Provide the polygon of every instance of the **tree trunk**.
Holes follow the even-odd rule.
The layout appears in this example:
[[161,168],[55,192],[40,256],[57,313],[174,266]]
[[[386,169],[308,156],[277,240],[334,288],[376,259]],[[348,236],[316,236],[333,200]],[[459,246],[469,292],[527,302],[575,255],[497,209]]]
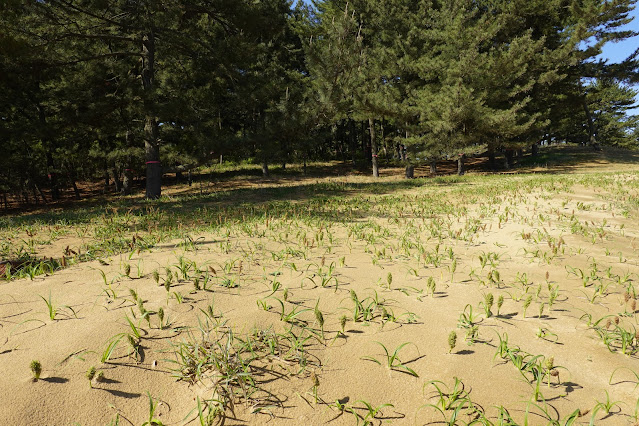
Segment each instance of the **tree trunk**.
[[414,165],[409,164],[409,165],[406,166],[405,176],[407,179],[411,179],[414,178]]
[[108,166],[105,160],[104,165],[103,175],[104,181],[104,186],[103,190],[104,194],[108,193],[110,184],[110,179],[108,170]]
[[115,164],[112,170],[112,174],[114,182],[115,189],[114,192],[118,194],[123,191],[122,190],[122,181],[121,183],[119,172],[116,165]]
[[436,174],[437,172],[437,163],[434,159],[430,161],[430,173],[432,174]]
[[377,142],[375,137],[374,118],[368,118],[369,126],[371,146],[372,169],[374,177],[379,177],[378,156],[378,151]]
[[78,189],[76,181],[77,181],[77,173],[76,173],[74,165],[70,163],[67,163],[67,168],[68,174],[74,193],[75,199],[78,200],[81,198],[79,189]]
[[144,92],[144,111],[145,115],[144,134],[146,169],[146,199],[158,199],[161,195],[161,190],[162,168],[160,161],[160,157],[158,135],[158,124],[155,111],[155,100],[153,99],[154,81],[155,49],[155,41],[153,29],[143,36],[142,45],[142,80]]
[[492,147],[491,146],[488,150],[489,164],[490,168],[494,171],[497,167],[496,166],[495,149]]
[[465,174],[465,163],[464,165],[465,154],[460,154],[457,161],[457,173],[460,177],[461,176]]
[[513,165],[513,160],[514,150],[512,149],[506,149],[505,152],[505,162],[504,164],[506,169],[511,169]]
[[[123,195],[129,195],[132,193],[133,181],[133,168],[132,161],[129,157],[124,170],[123,176],[123,180],[122,191]],[[125,136],[125,144],[129,150],[132,148],[130,133],[128,129]]]
[[47,204],[47,200],[44,193],[43,192],[40,187],[36,184],[34,184],[34,188],[36,189],[42,200],[44,204]]
[[536,157],[538,156],[539,144],[537,143],[533,143],[531,147],[531,153],[532,157]]
[[52,154],[49,149],[46,156],[47,160],[48,175],[49,185],[51,190],[51,194],[52,200],[56,200],[60,199],[60,195],[59,182],[58,177],[55,171],[54,161]]
[[582,99],[582,105],[584,109],[586,116],[589,135],[589,144],[596,152],[601,150],[599,143],[596,139],[596,131],[594,121],[590,112],[585,94]]
[[350,143],[350,147],[349,147],[351,158],[352,165],[355,166],[356,162],[357,138],[355,128],[355,124],[353,120],[349,120],[350,136],[349,134]]
[[262,163],[262,171],[263,177],[268,177],[269,175],[268,163],[265,159]]
[[47,127],[47,121],[44,107],[38,103],[37,106],[40,125],[42,127],[43,135],[42,141],[46,151],[47,174],[52,200],[58,200],[60,197],[59,186],[53,158],[53,143],[48,135],[50,134],[49,130]]
[[133,170],[130,168],[125,168],[124,171],[124,175],[122,187],[122,191],[124,195],[129,195],[132,193],[133,181]]
[[72,180],[72,186],[74,191],[74,195],[76,200],[80,200],[81,198],[81,194],[76,182],[76,181],[73,177]]

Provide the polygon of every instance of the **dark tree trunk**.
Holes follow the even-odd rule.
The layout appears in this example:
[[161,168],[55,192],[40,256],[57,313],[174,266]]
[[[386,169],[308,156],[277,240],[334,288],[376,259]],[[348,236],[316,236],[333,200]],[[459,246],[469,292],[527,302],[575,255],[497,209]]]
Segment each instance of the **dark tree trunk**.
[[489,165],[492,171],[496,170],[497,166],[496,165],[495,150],[492,146],[488,149]]
[[[36,184],[34,184],[34,187],[37,192],[42,200],[44,204],[47,204],[47,200],[41,188]],[[35,197],[35,193],[34,191],[34,195]],[[36,199],[37,201],[37,196]]]
[[351,161],[354,167],[356,163],[356,161],[357,139],[355,129],[355,124],[353,120],[349,120],[350,136],[349,134],[350,144],[350,148],[349,146],[350,151]]
[[6,193],[3,193],[3,195],[4,209],[7,210],[9,209],[8,198]]
[[589,145],[596,151],[601,150],[600,146],[596,138],[596,131],[594,121],[590,112],[587,102],[586,96],[584,95],[582,100],[582,104],[586,116],[589,135]]
[[109,192],[110,180],[107,162],[105,160],[103,173],[104,183],[104,187],[103,191],[105,194]]
[[122,191],[124,195],[129,195],[132,193],[133,183],[133,170],[129,167],[124,169],[124,174],[122,187]]
[[115,164],[113,170],[112,168],[112,173],[115,189],[115,193],[119,193],[118,194],[122,192],[122,183],[120,179],[120,175],[116,165]]
[[370,135],[371,149],[372,169],[374,177],[379,177],[378,156],[378,149],[375,132],[375,126],[373,118],[368,118]]
[[514,150],[512,149],[506,149],[505,152],[505,158],[504,156],[505,161],[504,164],[506,169],[511,169],[513,165],[513,160]]
[[59,185],[53,157],[53,143],[49,136],[45,136],[51,134],[50,133],[47,127],[47,120],[44,107],[38,103],[37,107],[40,125],[44,135],[42,139],[43,145],[45,146],[46,150],[47,174],[52,200],[58,200],[60,197]]
[[[126,169],[125,167],[124,172],[122,191],[124,195],[130,195],[132,192],[133,183],[133,179],[132,160],[127,161]],[[127,130],[125,138],[126,145],[130,150],[131,146],[131,140],[129,131]]]
[[406,166],[405,175],[406,179],[410,179],[414,178],[414,165],[409,164],[409,165]]
[[532,157],[537,157],[538,155],[539,148],[539,144],[537,143],[533,143],[531,147],[531,153]]
[[190,170],[189,170],[187,175],[188,183],[189,187],[192,186],[193,179],[192,175],[192,171]]
[[158,135],[158,124],[155,111],[155,100],[153,99],[154,81],[155,49],[155,41],[153,29],[143,36],[142,45],[142,80],[144,92],[144,109],[145,114],[144,135],[146,167],[146,199],[158,199],[161,195],[162,166],[160,162],[160,157]]
[[461,176],[465,174],[465,164],[464,159],[465,161],[465,156],[464,154],[460,154],[457,161],[457,173],[460,177]]
[[60,198],[59,180],[56,172],[55,171],[55,167],[53,157],[51,151],[49,150],[46,156],[47,160],[48,176],[49,186],[51,190],[51,194],[52,200],[59,200]]
[[303,161],[303,175],[306,176],[307,174],[307,159],[305,154]]
[[72,163],[67,163],[67,168],[68,174],[74,193],[75,199],[78,200],[81,198],[79,189],[76,182],[77,180],[77,174],[75,170],[75,168]]
[[262,163],[262,171],[263,177],[267,177],[269,176],[269,172],[268,163],[265,159]]
[[436,174],[437,172],[437,163],[434,159],[430,161],[430,173],[432,174]]
[[72,185],[74,192],[74,196],[76,200],[80,200],[81,198],[81,194],[76,182],[76,180],[72,178]]

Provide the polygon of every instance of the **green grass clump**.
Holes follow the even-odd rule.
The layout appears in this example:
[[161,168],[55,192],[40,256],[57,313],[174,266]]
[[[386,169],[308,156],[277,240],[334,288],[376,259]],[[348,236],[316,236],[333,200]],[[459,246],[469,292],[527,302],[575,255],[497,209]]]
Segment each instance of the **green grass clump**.
[[37,360],[32,360],[30,364],[30,369],[32,373],[34,381],[38,381],[40,377],[42,372],[42,367],[41,363]]

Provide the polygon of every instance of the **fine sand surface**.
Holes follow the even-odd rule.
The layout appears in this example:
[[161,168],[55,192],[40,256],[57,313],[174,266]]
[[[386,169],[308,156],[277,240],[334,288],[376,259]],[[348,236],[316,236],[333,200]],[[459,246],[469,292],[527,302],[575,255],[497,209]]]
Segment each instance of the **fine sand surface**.
[[[639,283],[637,210],[626,203],[637,194],[637,173],[617,171],[594,178],[577,174],[562,182],[525,175],[508,177],[508,185],[500,186],[498,177],[437,185],[424,181],[424,185],[383,194],[361,194],[361,212],[344,220],[333,218],[310,220],[276,217],[231,224],[193,234],[194,245],[166,242],[150,249],[77,264],[48,276],[0,282],[0,425],[63,425],[142,424],[149,421],[149,395],[156,408],[152,417],[166,424],[199,424],[198,403],[204,413],[224,398],[227,424],[317,425],[322,424],[434,424],[452,417],[456,402],[440,413],[436,385],[448,395],[457,379],[475,408],[461,402],[457,424],[469,423],[481,412],[496,425],[501,406],[519,423],[546,424],[581,410],[575,424],[594,424],[634,425],[639,365],[637,355],[635,289]],[[66,247],[79,248],[85,239],[67,236],[38,249],[41,255],[58,255]],[[519,368],[497,347],[506,334],[512,353],[538,362],[539,370]],[[237,370],[227,386],[213,360],[223,359]],[[470,338],[459,317],[472,309],[475,336]],[[631,335],[625,355],[615,337],[620,329]],[[38,359],[42,366],[42,378],[34,382],[28,364]],[[92,365],[105,376],[91,385],[85,375]],[[423,200],[438,200],[441,210],[420,209]],[[490,318],[483,310],[486,294],[495,298]],[[107,362],[101,362],[109,342],[119,341]],[[176,362],[191,349],[192,369]],[[129,289],[135,290],[148,314],[145,319]],[[534,400],[535,374],[542,374],[540,392]],[[457,345],[449,352],[449,333],[456,331]],[[168,267],[173,277],[168,293],[165,286]],[[55,315],[52,321],[44,298],[51,301]],[[323,334],[315,311],[316,305],[324,320]],[[343,314],[347,318],[343,334],[339,323]],[[129,334],[138,345],[136,354],[129,342]],[[606,408],[606,391],[615,405]],[[161,328],[158,312],[161,307],[165,317]],[[496,316],[499,295],[505,300]],[[609,337],[610,351],[601,335]],[[531,297],[524,317],[524,303]]]

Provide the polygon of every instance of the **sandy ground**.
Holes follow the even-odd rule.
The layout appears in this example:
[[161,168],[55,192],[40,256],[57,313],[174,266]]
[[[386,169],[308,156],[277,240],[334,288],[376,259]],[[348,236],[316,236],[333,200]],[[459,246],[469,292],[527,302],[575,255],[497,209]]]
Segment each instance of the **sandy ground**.
[[[600,318],[599,328],[615,330],[615,321],[634,335],[638,314],[631,307],[639,274],[636,211],[624,207],[624,179],[637,179],[635,174],[619,176],[621,193],[614,186],[602,187],[596,181],[550,188],[548,184],[526,184],[535,177],[519,177],[515,184],[475,201],[483,183],[464,183],[466,197],[454,199],[450,188],[428,185],[385,196],[370,196],[381,207],[352,222],[308,222],[279,218],[231,226],[197,236],[200,244],[186,249],[175,242],[162,244],[148,251],[129,253],[73,266],[49,276],[0,283],[0,425],[102,425],[119,419],[120,424],[138,425],[154,419],[166,424],[199,424],[198,407],[213,406],[220,389],[214,385],[221,370],[212,367],[212,353],[223,353],[216,343],[227,344],[230,330],[234,337],[231,346],[252,340],[256,359],[231,351],[230,364],[242,357],[254,382],[248,391],[231,382],[233,405],[226,408],[226,424],[399,424],[435,424],[445,417],[429,404],[437,405],[436,382],[445,393],[459,377],[470,399],[493,423],[499,424],[497,407],[505,407],[517,423],[544,424],[581,410],[577,424],[588,424],[598,402],[615,401],[608,415],[600,405],[594,415],[595,424],[633,424],[637,398],[637,340],[632,338],[628,356],[616,345],[609,350],[592,326]],[[535,401],[533,376],[497,354],[499,337],[507,334],[509,347],[521,349],[519,353],[554,358],[553,369],[544,371],[541,393]],[[201,380],[177,380],[180,350],[200,344],[194,355],[201,363]],[[434,214],[409,207],[412,200],[438,198],[459,208],[456,214]],[[79,247],[83,240],[69,236],[41,249],[44,255],[52,255],[68,245]],[[459,318],[472,307],[477,334],[470,342]],[[372,310],[370,319],[355,315],[352,294]],[[478,416],[463,405],[456,424],[465,424]],[[493,316],[487,317],[481,305],[489,292],[494,296]],[[85,374],[92,365],[105,376],[91,385]],[[29,366],[32,360],[41,361],[42,376],[34,382]],[[110,341],[122,336],[108,361],[100,362]],[[271,353],[260,344],[278,333],[277,348]],[[135,334],[128,320],[138,327],[137,352],[129,345],[128,336]],[[135,290],[150,318],[144,319],[129,289]],[[296,309],[302,312],[289,322],[281,320],[282,307],[287,314]],[[168,292],[164,286],[168,267],[175,276]],[[449,353],[449,333],[457,332],[457,346]],[[185,278],[179,270],[180,261],[192,264]],[[324,316],[323,335],[314,310],[316,306]],[[558,295],[549,309],[550,289],[557,286]],[[56,313],[51,320],[47,305],[49,297]],[[499,295],[505,298],[498,316],[496,306]],[[160,328],[159,308],[165,311],[164,327]],[[428,289],[430,278],[437,284],[433,295]],[[523,306],[529,295],[532,299],[524,317]],[[347,320],[342,334],[339,320],[344,314]],[[195,290],[194,278],[208,288]],[[383,197],[395,197],[398,202],[386,204]],[[366,405],[383,408],[370,414]],[[150,417],[149,396],[156,409]],[[395,360],[385,355],[399,349]],[[449,420],[453,410],[442,410]],[[588,277],[585,286],[579,270]]]

